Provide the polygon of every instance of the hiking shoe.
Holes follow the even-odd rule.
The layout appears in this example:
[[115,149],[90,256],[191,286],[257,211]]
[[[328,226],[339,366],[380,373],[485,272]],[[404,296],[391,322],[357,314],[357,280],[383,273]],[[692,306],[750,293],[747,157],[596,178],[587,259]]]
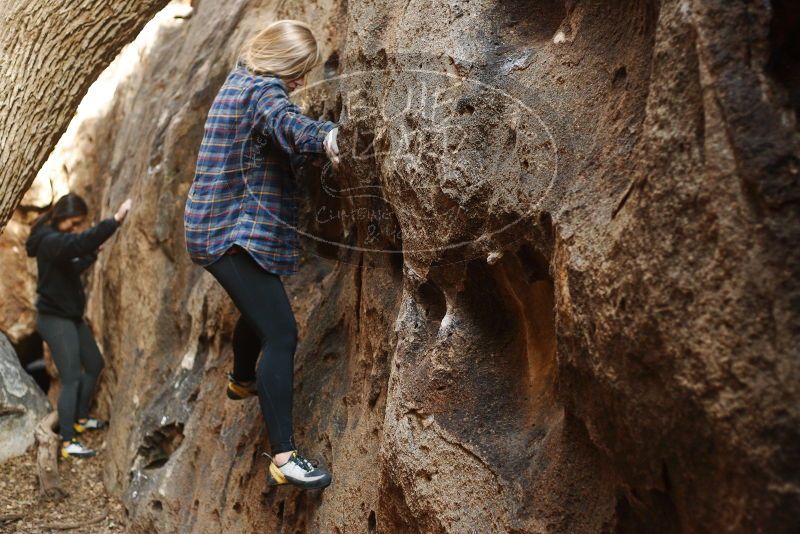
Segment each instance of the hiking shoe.
[[107,427],[107,423],[105,421],[93,418],[88,418],[84,423],[77,422],[73,424],[73,427],[76,432],[80,434],[88,430],[96,430],[103,429]]
[[[327,487],[331,481],[331,475],[324,469],[317,467],[317,462],[312,462],[297,454],[297,450],[293,450],[290,458],[282,466],[277,466],[274,461],[270,461],[268,475],[268,481],[269,485],[274,486],[286,484],[291,484],[299,487],[303,489],[315,489]],[[273,458],[269,454],[263,453],[271,459]]]
[[67,447],[61,446],[61,456],[66,459],[70,457],[83,458],[92,457],[96,455],[96,451],[87,447],[86,447],[74,438],[73,438]]
[[228,398],[235,400],[240,400],[257,395],[256,383],[255,380],[245,382],[239,381],[233,378],[233,373],[228,373],[228,383],[226,391]]

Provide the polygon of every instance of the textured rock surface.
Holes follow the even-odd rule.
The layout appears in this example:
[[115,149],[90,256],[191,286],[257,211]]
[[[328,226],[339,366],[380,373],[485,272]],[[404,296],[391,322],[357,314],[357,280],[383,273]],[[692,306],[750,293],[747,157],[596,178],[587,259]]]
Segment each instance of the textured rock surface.
[[34,443],[34,430],[37,424],[51,409],[46,397],[33,380],[21,367],[15,351],[6,336],[0,333],[0,462],[23,453]]
[[[188,262],[180,220],[207,109],[244,36],[274,16],[266,2],[196,3],[192,16],[165,27],[97,130],[107,152],[96,170],[104,207],[133,196],[136,209],[103,254],[92,276],[89,312],[108,360],[99,404],[111,416],[106,483],[126,501],[134,532],[237,531],[403,532],[794,531],[800,498],[800,366],[798,362],[798,110],[797,53],[798,10],[787,3],[705,1],[570,2],[283,2],[277,16],[310,20],[321,36],[328,61],[315,78],[377,69],[385,74],[310,89],[311,113],[344,120],[341,145],[349,151],[340,172],[321,176],[341,191],[361,186],[381,194],[352,198],[320,193],[319,173],[303,177],[309,200],[305,227],[319,237],[368,243],[378,216],[385,225],[368,252],[306,240],[302,272],[285,280],[299,321],[301,342],[296,359],[296,437],[304,451],[331,466],[335,483],[321,494],[265,490],[263,448],[266,441],[256,402],[231,403],[223,398],[235,309],[211,277]],[[457,136],[443,134],[441,116],[424,114],[421,103],[411,70],[442,72],[480,82],[448,87],[441,107]],[[312,216],[324,204],[352,213],[363,208],[373,217],[328,224]]]
[[24,244],[29,232],[29,226],[23,217],[14,216],[0,236],[0,262],[3,266],[3,279],[0,285],[0,332],[5,333],[14,344],[19,343],[35,329],[35,312],[34,305],[36,293],[36,263],[31,259],[27,258]]

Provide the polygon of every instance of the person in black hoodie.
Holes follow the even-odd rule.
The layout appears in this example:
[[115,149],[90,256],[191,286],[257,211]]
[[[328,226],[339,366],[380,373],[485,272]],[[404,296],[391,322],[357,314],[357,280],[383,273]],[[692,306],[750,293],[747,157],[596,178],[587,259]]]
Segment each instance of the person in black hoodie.
[[130,199],[125,201],[114,216],[100,221],[97,225],[77,234],[76,229],[85,221],[88,211],[85,201],[77,194],[69,193],[58,200],[53,207],[34,222],[26,246],[28,257],[36,257],[38,270],[37,293],[37,330],[48,345],[60,375],[62,386],[58,401],[59,431],[63,440],[60,454],[65,458],[95,456],[95,451],[82,445],[76,438],[76,433],[103,428],[106,422],[88,416],[89,407],[99,374],[103,367],[103,359],[90,329],[83,319],[86,300],[80,275],[97,259],[97,250],[117,229],[128,213],[131,203]]

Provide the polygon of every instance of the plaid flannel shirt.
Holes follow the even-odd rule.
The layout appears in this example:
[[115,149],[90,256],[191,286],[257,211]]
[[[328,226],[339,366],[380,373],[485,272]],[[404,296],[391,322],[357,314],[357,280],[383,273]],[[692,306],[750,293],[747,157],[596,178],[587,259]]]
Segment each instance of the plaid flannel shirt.
[[324,153],[323,142],[326,134],[337,125],[328,121],[316,121],[304,116],[299,108],[289,100],[284,83],[278,77],[252,75],[240,61],[230,73],[211,106],[205,125],[203,140],[199,151],[194,179],[189,191],[184,213],[185,238],[189,255],[194,263],[205,266],[211,264],[236,243],[247,251],[262,268],[279,275],[295,274],[298,270],[299,241],[296,229],[298,221],[298,195],[292,169],[292,160],[304,155]]

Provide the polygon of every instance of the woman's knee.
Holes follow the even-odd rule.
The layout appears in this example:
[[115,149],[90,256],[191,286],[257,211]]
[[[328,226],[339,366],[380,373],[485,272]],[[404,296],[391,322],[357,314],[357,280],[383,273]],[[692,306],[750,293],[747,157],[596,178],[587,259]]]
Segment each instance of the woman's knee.
[[61,382],[61,390],[60,395],[68,394],[72,395],[76,393],[80,385],[80,373],[75,373],[67,377],[60,376]]
[[80,365],[84,373],[98,376],[105,365],[103,357],[96,345],[86,343],[81,348],[80,361]]
[[259,338],[261,340],[262,350],[266,347],[280,347],[281,349],[290,348],[293,350],[296,346],[298,341],[298,329],[296,321],[293,315],[285,315],[276,317],[265,317],[261,318]]
[[298,335],[296,326],[292,327],[288,326],[278,333],[274,333],[266,339],[262,345],[262,353],[265,351],[276,352],[284,355],[286,354],[293,356],[297,346],[298,340]]
[[85,372],[94,376],[97,377],[105,366],[103,358],[98,354],[97,357],[92,359],[89,365],[85,366]]
[[289,365],[293,364],[296,349],[298,340],[296,327],[288,327],[281,330],[280,334],[270,336],[262,345],[261,352],[262,355],[260,359],[257,371],[259,375],[269,370],[270,367],[281,361]]
[[62,385],[78,384],[81,376],[81,366],[79,358],[75,355],[71,355],[68,358],[58,357],[53,353],[53,360],[55,361],[59,379]]

